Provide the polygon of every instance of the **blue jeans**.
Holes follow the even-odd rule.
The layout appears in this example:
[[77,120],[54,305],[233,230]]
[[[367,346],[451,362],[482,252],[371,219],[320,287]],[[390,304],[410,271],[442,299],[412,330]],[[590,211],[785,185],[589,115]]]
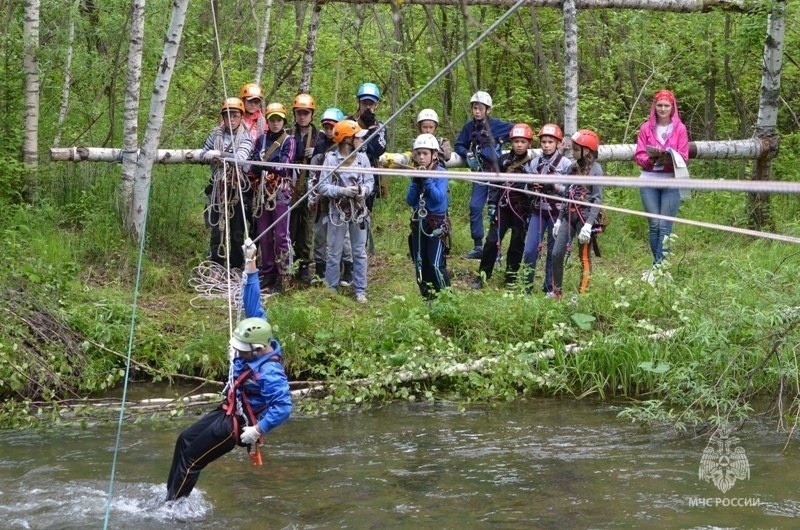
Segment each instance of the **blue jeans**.
[[[639,188],[643,207],[646,213],[673,217],[677,216],[680,203],[680,194],[679,189]],[[673,223],[670,221],[652,218],[648,218],[649,232],[649,243],[654,260],[654,264],[658,264],[669,252],[668,248],[663,247],[664,237],[671,235]]]
[[553,251],[555,240],[552,234],[552,228],[558,215],[558,211],[542,211],[537,209],[531,212],[523,254],[523,263],[530,268],[526,282],[530,289],[534,279],[534,273],[540,252],[540,246],[546,234],[547,240],[547,251],[545,259],[545,264],[543,292],[554,292],[555,288],[553,280]]
[[470,231],[475,247],[481,247],[484,239],[483,210],[488,198],[488,188],[485,184],[472,183],[471,193],[469,205],[469,209]]

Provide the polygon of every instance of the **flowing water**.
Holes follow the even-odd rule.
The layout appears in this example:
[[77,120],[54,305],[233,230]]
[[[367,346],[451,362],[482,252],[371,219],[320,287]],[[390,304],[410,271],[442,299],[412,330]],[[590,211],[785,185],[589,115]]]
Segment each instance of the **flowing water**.
[[460,410],[448,404],[396,404],[370,410],[317,417],[295,417],[268,436],[263,467],[253,467],[243,449],[238,449],[206,467],[192,496],[174,503],[162,503],[175,437],[193,418],[124,426],[115,471],[112,502],[106,518],[116,431],[115,425],[76,429],[0,432],[0,528],[61,529],[104,528],[125,529],[207,529],[430,528],[435,529],[492,528],[524,529],[653,528],[800,528],[800,482],[796,440],[784,451],[785,438],[768,420],[748,422],[730,441],[747,455],[750,477],[736,481],[724,494],[713,482],[699,479],[698,472],[709,437],[686,439],[659,430],[647,432],[617,419],[614,406],[571,401],[535,400]]

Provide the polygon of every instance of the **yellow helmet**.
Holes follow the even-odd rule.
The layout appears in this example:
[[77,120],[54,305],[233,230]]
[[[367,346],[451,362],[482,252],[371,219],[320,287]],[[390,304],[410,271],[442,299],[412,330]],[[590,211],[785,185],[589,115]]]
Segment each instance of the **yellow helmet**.
[[287,111],[283,104],[277,102],[273,102],[268,104],[264,113],[265,117],[268,119],[273,115],[278,115],[286,121],[287,115]]
[[258,98],[263,99],[263,95],[261,87],[257,84],[253,83],[248,83],[241,87],[239,98],[243,100],[253,98]]
[[224,114],[227,111],[234,110],[239,110],[243,115],[245,111],[244,104],[240,98],[230,97],[226,98],[221,107],[220,112]]
[[315,112],[316,106],[313,97],[308,94],[299,94],[295,97],[292,109],[307,109]]

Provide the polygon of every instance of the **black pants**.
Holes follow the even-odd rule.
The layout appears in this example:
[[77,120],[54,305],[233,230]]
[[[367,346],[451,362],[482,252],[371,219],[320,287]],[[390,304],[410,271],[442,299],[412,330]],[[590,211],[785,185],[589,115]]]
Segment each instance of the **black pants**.
[[308,208],[308,202],[306,198],[300,204],[295,206],[290,215],[290,224],[289,231],[294,253],[294,261],[301,265],[307,265],[312,261],[313,235],[313,226],[314,222],[312,214]]
[[502,207],[498,209],[496,217],[491,222],[484,246],[479,271],[485,273],[487,281],[492,275],[499,251],[500,245],[507,231],[511,229],[511,239],[506,254],[506,274],[505,283],[509,284],[514,282],[522,260],[527,230],[527,218],[510,208]]
[[214,209],[206,210],[206,224],[210,229],[211,233],[210,238],[209,258],[220,265],[227,266],[225,232],[220,230],[220,222],[227,223],[230,231],[230,268],[243,268],[244,260],[242,246],[244,242],[244,237],[246,218],[250,215],[249,211],[243,214],[241,205],[237,202],[233,207],[233,217],[226,219],[220,219],[222,214]]
[[181,433],[176,442],[173,459],[167,482],[167,501],[173,500],[189,495],[194,488],[199,478],[200,472],[211,462],[234,449],[236,445],[233,435],[233,420],[223,409],[219,408],[204,416]]
[[412,259],[415,265],[416,279],[422,296],[427,299],[433,299],[434,292],[438,292],[450,285],[450,277],[447,269],[445,241],[446,233],[442,235],[434,235],[434,231],[446,225],[445,217],[429,214],[428,218],[422,219],[414,218],[411,222],[411,233],[409,237],[409,245]]

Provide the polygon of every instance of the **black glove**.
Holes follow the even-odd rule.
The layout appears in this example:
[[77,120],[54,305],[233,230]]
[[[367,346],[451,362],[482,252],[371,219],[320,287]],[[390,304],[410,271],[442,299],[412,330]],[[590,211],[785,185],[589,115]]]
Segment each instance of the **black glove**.
[[366,109],[361,113],[360,118],[365,127],[369,128],[373,127],[376,123],[376,118],[374,114],[370,109]]
[[424,188],[425,179],[422,177],[416,177],[412,179],[412,181],[420,190]]

